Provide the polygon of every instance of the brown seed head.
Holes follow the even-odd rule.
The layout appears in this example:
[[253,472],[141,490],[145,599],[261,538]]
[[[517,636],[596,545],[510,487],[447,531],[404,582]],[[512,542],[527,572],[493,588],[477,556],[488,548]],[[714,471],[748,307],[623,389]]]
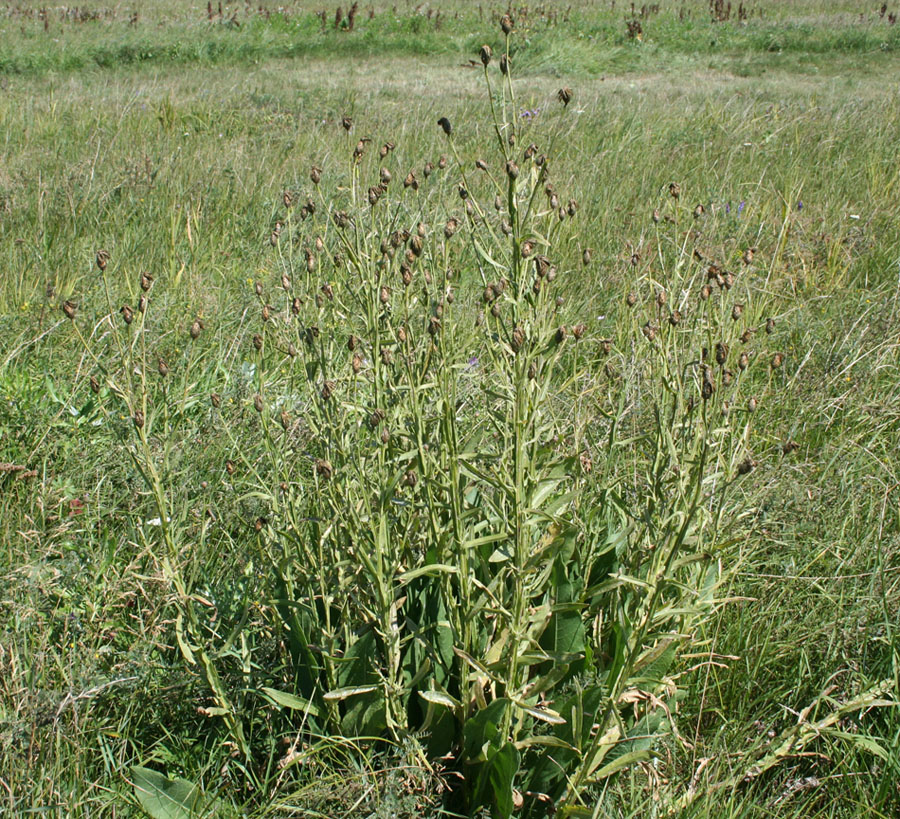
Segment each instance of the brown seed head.
[[254,334],[252,338],[252,342],[254,347],[257,351],[261,350],[263,346],[263,340],[262,336],[258,334]]
[[445,237],[449,239],[455,234],[458,228],[459,224],[458,220],[454,218],[450,218],[446,223],[444,230]]
[[254,397],[253,403],[255,410],[259,413],[263,413],[264,403],[261,395],[257,393]]
[[485,68],[490,64],[492,57],[492,48],[486,44],[481,47],[480,52],[480,58],[482,63]]
[[708,284],[704,284],[700,292],[700,297],[703,302],[709,299],[712,291]]
[[349,132],[352,127],[352,118],[346,115],[342,117],[341,124],[345,131]]
[[572,335],[576,340],[580,340],[584,335],[586,331],[586,325],[583,323],[578,323],[572,327]]
[[694,219],[697,219],[704,215],[705,211],[705,207],[701,204],[697,204],[693,211],[693,215]]
[[582,262],[584,267],[590,266],[592,259],[592,250],[589,248],[585,248],[582,255]]
[[236,470],[235,463],[229,459],[225,461],[225,468],[226,472],[229,476],[233,476]]
[[210,399],[211,403],[214,408],[219,408],[221,403],[221,396],[217,393],[214,392],[210,394]]
[[329,461],[322,459],[315,459],[315,470],[317,475],[327,480],[333,476],[333,468]]
[[629,307],[633,307],[637,304],[638,298],[637,294],[632,291],[627,294],[626,298],[626,302]]
[[203,322],[199,319],[195,319],[192,324],[190,328],[189,332],[191,339],[196,340],[200,336],[201,332],[204,328]]
[[781,367],[783,363],[784,357],[782,353],[776,352],[773,356],[771,364],[773,369],[777,369]]
[[743,372],[748,368],[749,364],[749,356],[746,352],[742,352],[739,357],[738,364],[739,369]]
[[502,31],[505,35],[509,35],[513,29],[513,23],[512,19],[509,14],[504,14],[500,20],[500,26]]
[[89,383],[90,383],[90,389],[94,394],[98,394],[100,390],[100,383],[95,375],[91,375]]
[[381,433],[381,440],[384,445],[386,445],[389,443],[391,435],[389,430],[386,426]]
[[557,97],[559,101],[563,103],[564,106],[567,106],[573,97],[573,93],[571,88],[567,87],[562,87],[557,93]]
[[747,408],[750,413],[752,413],[756,411],[758,404],[756,397],[751,396],[748,400]]
[[661,217],[660,212],[658,209],[654,209],[651,216],[653,222],[659,224]]
[[336,387],[335,381],[330,380],[326,380],[323,384],[321,391],[321,395],[323,400],[327,401],[331,399],[334,394]]
[[61,308],[66,316],[70,319],[74,319],[76,314],[77,308],[77,304],[70,300],[66,300],[63,304]]
[[675,199],[679,199],[681,191],[680,185],[674,182],[669,185],[668,189],[670,196]]
[[286,431],[290,428],[291,424],[291,419],[289,415],[286,410],[282,410],[280,414],[280,421],[282,428]]
[[359,373],[362,367],[362,358],[360,354],[356,353],[352,359],[351,365],[354,373],[357,374]]
[[446,136],[450,136],[452,133],[452,125],[447,117],[440,117],[437,123],[442,129]]
[[722,342],[718,342],[715,347],[715,356],[716,362],[720,365],[724,365],[727,359],[728,353],[728,346]]
[[101,272],[105,270],[107,266],[110,259],[110,254],[105,250],[100,249],[96,253],[96,257],[95,259],[97,267],[99,268]]
[[766,322],[765,328],[765,332],[769,335],[773,334],[775,330],[775,320],[772,318],[768,318]]
[[165,377],[170,373],[170,369],[166,361],[162,358],[158,356],[158,372],[160,376]]
[[148,305],[148,299],[146,294],[142,293],[139,299],[137,307],[138,311],[145,315]]
[[133,421],[135,428],[139,430],[143,429],[145,422],[144,413],[140,410],[135,410],[133,417]]
[[525,341],[525,333],[523,328],[517,325],[514,329],[511,336],[511,348],[514,353],[518,353],[524,345]]
[[738,475],[745,475],[752,471],[755,466],[756,466],[756,462],[754,461],[748,456],[738,465],[737,470]]
[[509,59],[505,53],[501,55],[499,62],[499,67],[500,71],[504,76],[508,75],[509,71]]
[[293,297],[291,305],[291,311],[293,315],[298,316],[301,310],[302,302],[301,297]]
[[132,323],[134,316],[134,312],[132,308],[128,305],[124,305],[120,308],[120,312],[126,325],[130,325]]
[[682,316],[681,312],[677,309],[672,311],[669,317],[669,322],[671,326],[677,326],[682,320]]

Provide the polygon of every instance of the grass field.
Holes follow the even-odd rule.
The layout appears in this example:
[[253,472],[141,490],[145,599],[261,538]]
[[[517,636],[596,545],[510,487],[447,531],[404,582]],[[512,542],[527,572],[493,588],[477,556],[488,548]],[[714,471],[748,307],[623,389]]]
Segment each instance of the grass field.
[[891,817],[900,814],[900,312],[900,90],[900,6],[825,0],[546,4],[511,9],[472,2],[362,4],[350,25],[347,6],[153,3],[66,8],[26,2],[0,9],[0,816],[482,816]]

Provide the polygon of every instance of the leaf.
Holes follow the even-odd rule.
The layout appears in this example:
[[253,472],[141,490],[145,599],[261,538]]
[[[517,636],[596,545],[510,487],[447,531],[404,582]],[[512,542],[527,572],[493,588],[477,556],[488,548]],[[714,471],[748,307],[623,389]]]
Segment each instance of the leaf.
[[512,814],[514,805],[513,798],[513,783],[519,764],[519,754],[512,742],[507,742],[492,755],[489,764],[489,779],[493,793],[493,805],[492,816],[496,819],[508,819]]
[[445,692],[435,691],[419,691],[418,693],[421,698],[428,702],[455,710],[461,711],[462,707],[460,702]]
[[433,563],[421,567],[401,574],[397,579],[400,584],[406,584],[419,577],[424,576],[431,576],[443,573],[448,574],[458,574],[458,568],[448,564]]
[[296,710],[300,710],[318,717],[322,717],[323,715],[320,708],[310,701],[286,692],[282,692],[268,687],[263,687],[262,690],[267,696],[271,700],[276,704],[284,707]]
[[598,782],[610,776],[618,771],[635,763],[650,758],[652,755],[649,750],[640,750],[620,755],[612,761],[595,772],[591,780],[593,782]]
[[135,794],[143,810],[154,819],[187,819],[216,812],[220,806],[208,801],[199,787],[184,779],[171,780],[160,772],[135,765],[132,769],[132,777]]
[[353,686],[335,689],[325,693],[322,698],[328,702],[341,701],[350,697],[370,693],[377,690],[377,686],[373,685],[364,685],[360,686]]
[[484,758],[484,746],[494,740],[498,734],[498,726],[511,702],[505,698],[498,698],[469,718],[464,727],[464,758],[471,763]]
[[523,705],[517,703],[518,707],[536,719],[552,725],[561,725],[566,723],[566,720],[559,714],[551,709],[546,708],[542,709],[534,707]]

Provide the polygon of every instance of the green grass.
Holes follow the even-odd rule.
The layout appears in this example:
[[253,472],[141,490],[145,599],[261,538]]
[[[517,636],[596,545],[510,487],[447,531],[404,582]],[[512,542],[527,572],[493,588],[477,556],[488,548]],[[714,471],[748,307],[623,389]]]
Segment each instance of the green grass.
[[[0,806],[12,816],[36,809],[59,816],[140,815],[129,778],[132,764],[183,777],[254,815],[415,816],[440,804],[437,780],[401,753],[306,734],[309,762],[267,778],[264,792],[245,789],[222,723],[198,710],[215,707],[206,680],[180,655],[174,622],[179,603],[155,551],[154,503],[126,451],[132,422],[119,411],[107,418],[86,384],[93,368],[57,308],[66,297],[101,316],[103,295],[93,257],[101,246],[111,253],[113,303],[134,302],[141,269],[156,277],[148,334],[168,361],[191,361],[190,391],[205,401],[184,411],[193,436],[171,452],[170,487],[196,530],[210,508],[216,526],[181,555],[226,624],[263,585],[252,527],[262,501],[233,492],[221,465],[238,450],[260,458],[247,377],[256,313],[251,282],[275,289],[280,270],[268,241],[286,189],[307,192],[310,164],[332,169],[347,160],[340,116],[352,114],[355,134],[393,141],[395,178],[448,150],[435,120],[447,115],[469,165],[490,143],[479,71],[464,66],[483,42],[502,42],[491,13],[463,3],[443,10],[441,24],[402,5],[361,12],[355,32],[322,31],[313,9],[291,8],[286,18],[239,15],[239,28],[206,19],[206,10],[161,2],[148,5],[134,27],[121,7],[98,23],[0,19],[0,461],[37,470],[32,478],[0,473]],[[709,22],[705,3],[687,4],[692,18],[678,20],[678,3],[645,20],[643,43],[627,40],[623,12],[577,3],[567,19],[522,21],[513,57],[519,108],[541,111],[523,133],[542,143],[559,114],[558,87],[575,90],[552,161],[556,184],[581,205],[559,256],[575,260],[590,245],[594,264],[562,282],[564,321],[586,320],[590,345],[607,336],[625,343],[637,325],[622,300],[633,289],[649,300],[667,270],[671,228],[651,222],[653,208],[668,208],[668,183],[682,185],[685,229],[695,203],[707,207],[697,242],[738,269],[741,248],[759,247],[745,295],[772,304],[786,364],[757,412],[750,448],[758,466],[737,487],[740,515],[720,537],[729,599],[703,621],[673,674],[684,687],[674,715],[681,735],[658,742],[659,759],[629,770],[594,793],[598,816],[643,816],[695,793],[683,816],[804,817],[894,816],[900,806],[900,717],[894,707],[862,709],[748,783],[739,780],[811,707],[814,722],[884,680],[893,700],[900,672],[900,467],[900,233],[896,218],[900,101],[893,87],[900,33],[872,8],[799,1],[761,4],[746,25]],[[255,705],[255,722],[274,725],[263,754],[276,761],[284,755],[277,715]],[[204,397],[225,383],[236,401],[213,418]],[[559,398],[560,425],[593,417],[586,403],[574,411]],[[584,375],[586,395],[605,377],[598,357]],[[265,648],[265,600],[248,615]],[[208,327],[195,348],[186,331],[197,314]],[[624,449],[617,469],[634,465]]]

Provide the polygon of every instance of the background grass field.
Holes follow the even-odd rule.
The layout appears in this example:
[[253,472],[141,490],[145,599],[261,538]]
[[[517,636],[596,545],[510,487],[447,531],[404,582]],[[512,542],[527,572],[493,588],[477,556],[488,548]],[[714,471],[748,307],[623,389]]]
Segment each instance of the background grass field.
[[[172,593],[138,536],[148,513],[146,491],[119,444],[120,430],[97,415],[87,387],[90,365],[58,308],[61,300],[96,291],[95,251],[110,251],[124,298],[141,269],[152,271],[159,287],[152,329],[172,359],[184,353],[190,321],[201,315],[208,330],[191,389],[208,394],[224,371],[241,366],[248,298],[254,281],[274,275],[269,236],[282,208],[282,191],[306,188],[310,164],[345,161],[341,116],[352,115],[357,133],[394,142],[397,168],[414,167],[446,150],[436,119],[448,115],[464,156],[489,139],[477,52],[483,41],[498,47],[500,7],[465,3],[361,5],[352,32],[335,27],[335,8],[297,4],[207,7],[160,2],[85,6],[79,12],[27,2],[0,8],[0,458],[35,474],[0,473],[0,814],[140,816],[129,775],[135,764],[201,783],[253,815],[414,816],[430,778],[385,754],[353,755],[331,746],[260,795],[230,790],[220,725],[197,711],[209,702],[205,683],[182,662],[176,647]],[[580,202],[577,243],[593,247],[594,262],[567,291],[567,307],[596,337],[617,335],[631,320],[622,300],[638,283],[631,256],[652,242],[651,211],[664,205],[673,181],[741,246],[755,246],[775,303],[786,364],[780,397],[760,406],[754,450],[758,465],[741,487],[745,512],[726,557],[734,573],[727,594],[676,671],[687,692],[677,705],[686,744],[665,741],[655,763],[630,769],[598,796],[597,816],[656,816],[663,794],[698,794],[683,816],[895,816],[900,809],[900,717],[894,707],[858,710],[751,781],[739,783],[751,755],[798,722],[816,721],[884,680],[884,698],[894,699],[900,679],[900,282],[900,120],[898,4],[751,0],[719,22],[706,2],[662,2],[650,8],[614,3],[545,4],[517,10],[516,88],[526,130],[557,114],[556,89],[569,85],[575,93],[555,162],[567,191]],[[172,487],[190,506],[227,505],[221,467],[232,445],[214,431],[200,442],[184,441]],[[230,552],[200,542],[194,555],[212,590],[238,582],[243,508],[228,517]],[[641,37],[628,37],[627,21],[640,22]],[[245,408],[227,409],[237,428]]]

